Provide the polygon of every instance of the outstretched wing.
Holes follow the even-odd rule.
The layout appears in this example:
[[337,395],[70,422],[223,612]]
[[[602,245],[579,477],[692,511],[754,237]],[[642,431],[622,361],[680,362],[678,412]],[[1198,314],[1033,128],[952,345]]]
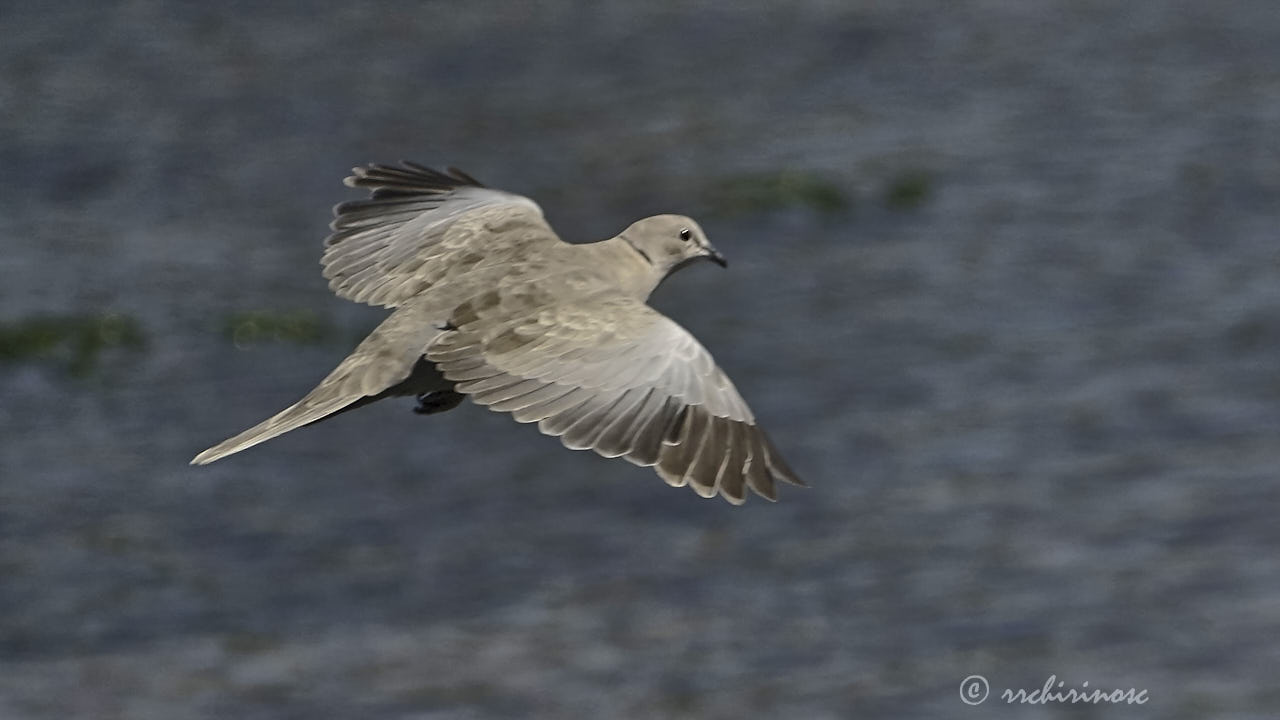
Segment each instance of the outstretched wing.
[[557,244],[561,242],[546,222],[538,205],[526,197],[485,187],[463,172],[450,168],[446,174],[404,160],[399,167],[375,164],[355,168],[346,185],[372,189],[370,199],[337,204],[321,263],[332,290],[341,297],[372,305],[395,307],[424,292],[442,280],[476,268],[528,252],[533,246]]
[[585,301],[529,307],[528,313],[515,312],[498,292],[491,292],[458,306],[450,323],[457,331],[445,333],[428,348],[427,355],[460,392],[492,410],[511,413],[519,423],[537,422],[540,432],[559,437],[569,449],[591,449],[605,457],[623,457],[640,466],[651,466],[671,486],[689,485],[706,498],[718,493],[734,504],[744,502],[746,487],[771,500],[776,498],[775,480],[803,484],[778,454],[732,383],[697,340],[676,323],[634,298],[609,293]]

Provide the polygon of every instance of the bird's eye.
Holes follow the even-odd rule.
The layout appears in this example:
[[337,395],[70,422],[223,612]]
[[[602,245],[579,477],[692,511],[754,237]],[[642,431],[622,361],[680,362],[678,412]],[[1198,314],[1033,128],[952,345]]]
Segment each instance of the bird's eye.
[[680,228],[679,235],[682,241],[688,241],[691,239],[692,235],[691,231],[687,228]]

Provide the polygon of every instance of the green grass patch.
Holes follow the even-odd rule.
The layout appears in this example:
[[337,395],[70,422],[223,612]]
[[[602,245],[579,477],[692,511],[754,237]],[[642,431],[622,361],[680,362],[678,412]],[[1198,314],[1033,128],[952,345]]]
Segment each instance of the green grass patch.
[[116,349],[138,350],[145,345],[145,335],[137,321],[123,314],[96,314],[49,316],[36,316],[10,323],[0,324],[0,363],[38,362],[60,366],[71,375],[81,377],[91,374],[97,367],[104,352]]
[[846,212],[852,207],[852,200],[840,186],[816,174],[799,171],[784,171],[776,174],[770,173],[754,174],[723,179],[711,187],[708,200],[716,212],[726,215],[739,215],[795,208],[808,209],[821,214],[834,214]]
[[892,179],[886,188],[884,198],[885,204],[888,208],[896,210],[910,210],[920,207],[929,197],[932,190],[932,178],[928,173],[916,170],[903,173]]
[[334,332],[331,324],[314,313],[307,311],[287,312],[251,311],[229,315],[223,325],[223,334],[239,348],[268,342],[300,344],[318,344],[330,338]]

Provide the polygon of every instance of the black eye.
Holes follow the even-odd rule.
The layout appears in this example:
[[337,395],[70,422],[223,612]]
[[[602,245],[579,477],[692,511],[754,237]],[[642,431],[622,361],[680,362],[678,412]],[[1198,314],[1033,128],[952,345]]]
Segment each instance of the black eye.
[[687,228],[680,228],[679,235],[682,241],[688,241],[691,239],[692,235],[691,231]]

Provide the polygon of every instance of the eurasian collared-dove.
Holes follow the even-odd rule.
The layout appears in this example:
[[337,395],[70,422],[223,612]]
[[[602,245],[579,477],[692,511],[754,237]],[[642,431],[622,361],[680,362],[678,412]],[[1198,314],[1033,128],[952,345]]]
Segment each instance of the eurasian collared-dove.
[[370,199],[338,204],[321,263],[332,290],[343,298],[395,309],[331,374],[294,406],[194,457],[193,464],[207,464],[289,431],[389,396],[418,396],[417,412],[432,413],[454,408],[464,396],[562,439],[563,445],[650,466],[671,486],[688,485],[705,498],[720,494],[733,504],[744,502],[746,486],[772,501],[777,480],[803,485],[760,428],[733,384],[691,334],[644,302],[665,276],[701,257],[726,265],[694,220],[674,214],[640,219],[614,238],[590,244],[569,244],[560,240],[531,199],[485,187],[456,168],[443,173],[406,161],[400,167],[377,165],[355,168],[347,186],[372,188]]

